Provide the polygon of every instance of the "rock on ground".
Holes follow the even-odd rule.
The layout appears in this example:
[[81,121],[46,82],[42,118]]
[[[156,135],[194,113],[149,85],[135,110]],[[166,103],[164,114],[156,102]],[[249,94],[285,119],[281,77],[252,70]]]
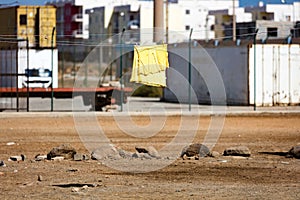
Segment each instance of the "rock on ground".
[[220,153],[215,151],[213,151],[209,153],[208,156],[215,158],[216,158],[220,157]]
[[85,154],[76,153],[73,158],[74,161],[80,161],[89,160],[90,158],[90,156]]
[[133,153],[126,151],[122,149],[118,149],[119,155],[123,158],[128,158],[126,159],[131,158],[133,157]]
[[103,146],[94,150],[91,154],[91,158],[94,160],[99,160],[109,158],[121,158],[120,154],[119,156],[119,151],[112,145],[108,145],[110,146]]
[[63,144],[59,146],[52,149],[47,155],[47,159],[49,160],[53,158],[58,156],[63,157],[66,159],[73,159],[73,157],[76,153],[76,151],[73,147],[68,144]]
[[157,150],[152,146],[145,147],[139,146],[135,147],[135,148],[138,153],[145,153],[151,156],[152,157],[157,158],[161,157],[160,156]]
[[5,167],[7,165],[3,162],[5,161],[0,160],[0,167]]
[[244,146],[238,146],[234,147],[230,147],[225,149],[223,155],[226,156],[237,156],[250,157],[251,153],[248,147]]
[[188,146],[187,146],[183,149],[181,153],[181,157],[187,156],[188,157],[206,157],[210,152],[209,148],[206,146],[202,144],[198,143],[193,143],[195,144],[192,144]]
[[299,159],[300,159],[300,145],[295,145],[297,146],[292,147],[288,153],[288,156],[293,157]]

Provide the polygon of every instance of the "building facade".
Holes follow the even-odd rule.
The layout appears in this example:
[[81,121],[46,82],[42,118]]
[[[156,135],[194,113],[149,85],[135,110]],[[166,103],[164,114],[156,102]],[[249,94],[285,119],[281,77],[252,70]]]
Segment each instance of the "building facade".
[[[54,27],[56,27],[56,9],[52,6],[15,6],[11,7],[6,7],[0,8],[0,14],[1,16],[0,21],[1,25],[0,34],[3,37],[13,39],[28,39],[29,43],[29,47],[36,48],[49,48],[52,46],[52,42],[54,47],[56,46],[56,33],[54,30],[53,41],[51,42],[52,32]],[[8,43],[2,43],[0,48],[7,48],[7,45],[12,46]],[[21,41],[18,45],[25,45]],[[14,47],[17,48],[18,46]]]
[[[153,1],[145,0],[115,0],[111,1],[99,0],[92,0],[88,1],[80,0],[54,0],[52,1],[48,1],[47,5],[55,5],[57,8],[57,27],[58,37],[66,37],[87,39],[92,34],[88,34],[90,30],[89,26],[96,22],[90,20],[89,14],[92,13],[86,10],[93,10],[93,8],[104,7],[104,27],[107,28],[110,23],[119,23],[117,22],[108,22],[111,20],[120,20],[112,16],[115,7],[125,6],[126,5],[131,7],[131,11],[135,10],[135,11],[139,10],[139,21],[134,24],[139,24],[141,29],[153,28]],[[189,35],[191,28],[193,28],[194,32],[192,37],[195,39],[205,39],[214,37],[214,33],[211,27],[214,23],[214,17],[208,15],[208,11],[212,9],[227,9],[232,8],[233,4],[233,0],[205,0],[201,1],[195,0],[169,0],[168,9],[165,2],[164,7],[164,14],[165,16],[164,27],[169,29],[171,31],[179,33],[186,37]],[[171,41],[178,41],[183,39],[181,38],[172,38],[172,34],[170,34]],[[238,6],[238,0],[234,0],[234,5]],[[128,17],[125,14],[124,17]]]
[[2,27],[0,30],[0,87],[51,87],[49,86],[58,87],[58,67],[57,65],[58,55],[56,47],[56,33],[55,29],[56,25],[56,9],[52,6],[13,6],[9,7],[4,7],[0,8],[0,22]]
[[[258,7],[235,8],[236,22],[236,39],[246,39],[253,38],[253,33],[254,35],[256,29],[258,29],[257,38],[264,40],[270,38],[283,38],[288,37],[291,33],[293,37],[297,37],[298,30],[297,29],[297,21],[300,21],[300,14],[299,16],[300,8],[300,2],[295,2],[292,4],[284,4],[280,5],[276,4],[268,4],[264,5],[261,3]],[[220,40],[232,40],[233,36],[233,9],[226,9],[224,10],[215,10],[209,12],[210,16],[215,16],[215,23],[214,27],[215,33],[215,39]]]

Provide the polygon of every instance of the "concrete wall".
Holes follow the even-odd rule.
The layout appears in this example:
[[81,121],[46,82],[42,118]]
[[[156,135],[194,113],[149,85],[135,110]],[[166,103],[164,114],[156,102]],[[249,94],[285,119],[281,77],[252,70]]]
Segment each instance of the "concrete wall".
[[[222,89],[224,86],[226,97],[226,103],[232,105],[249,105],[248,90],[248,70],[247,66],[248,56],[248,50],[246,46],[240,47],[226,47],[208,48],[204,49],[199,46],[193,47],[191,57],[193,65],[192,68],[192,87],[197,96],[197,100],[192,103],[211,104],[211,97],[214,96],[214,104],[223,104]],[[167,101],[175,102],[179,99],[183,102],[188,102],[188,46],[176,47],[169,45],[169,60],[171,68],[167,72],[167,88],[164,89],[164,94],[163,98]]]

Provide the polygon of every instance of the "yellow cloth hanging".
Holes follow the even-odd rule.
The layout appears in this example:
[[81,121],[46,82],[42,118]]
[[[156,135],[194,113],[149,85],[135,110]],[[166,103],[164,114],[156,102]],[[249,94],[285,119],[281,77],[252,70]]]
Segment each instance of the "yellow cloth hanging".
[[166,70],[169,66],[168,58],[167,45],[163,44],[164,45],[142,46],[134,46],[134,57],[133,64],[132,73],[130,81],[132,82],[141,83],[147,85],[159,87],[166,87]]

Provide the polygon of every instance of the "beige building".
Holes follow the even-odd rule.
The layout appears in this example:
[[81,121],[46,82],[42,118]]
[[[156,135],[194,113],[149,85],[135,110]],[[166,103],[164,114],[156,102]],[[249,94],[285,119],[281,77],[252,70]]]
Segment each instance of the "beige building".
[[[14,40],[18,39],[22,39],[26,40],[28,38],[30,48],[50,48],[52,44],[51,40],[53,28],[56,26],[56,8],[53,6],[14,6],[12,7],[8,7],[0,8],[0,21],[1,27],[0,32],[1,38],[8,38]],[[0,42],[0,47],[5,48],[13,45],[10,43],[6,43]],[[54,31],[53,46],[56,46],[56,31]],[[20,43],[17,43],[16,48],[24,45],[24,41]]]

